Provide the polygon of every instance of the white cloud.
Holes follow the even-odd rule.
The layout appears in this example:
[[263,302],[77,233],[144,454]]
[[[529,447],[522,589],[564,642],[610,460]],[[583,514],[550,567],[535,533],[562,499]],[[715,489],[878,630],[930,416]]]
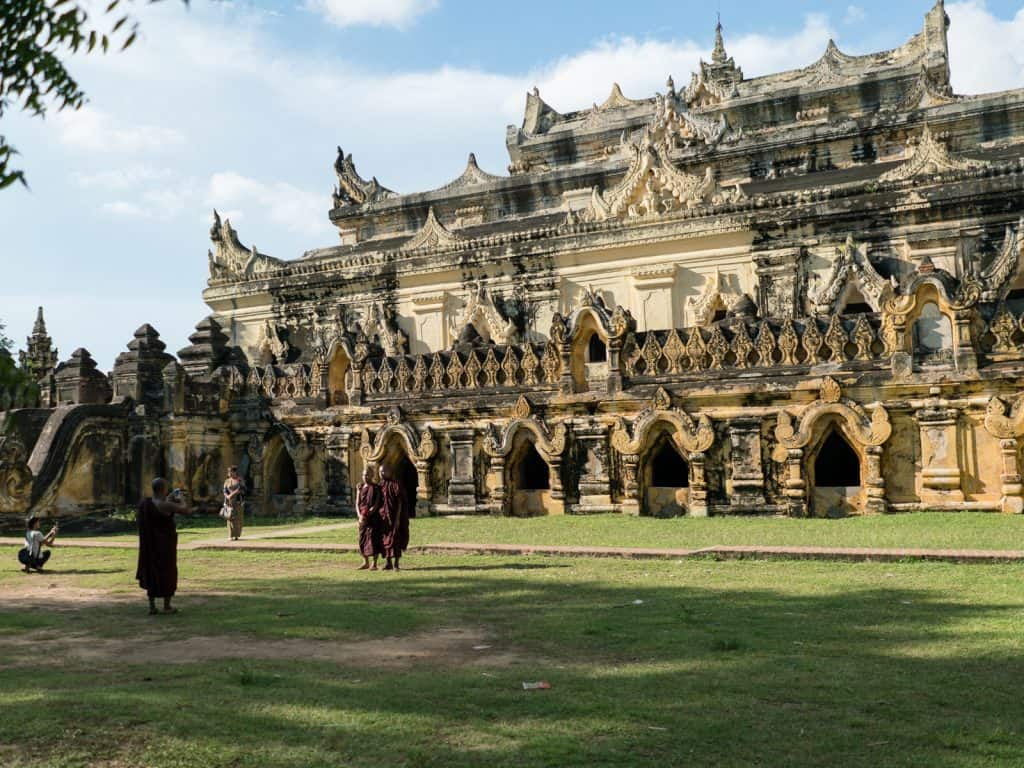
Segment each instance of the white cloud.
[[115,153],[122,152],[132,154],[151,151],[157,151],[183,144],[185,136],[176,129],[152,125],[132,125],[121,123],[109,114],[95,107],[85,106],[76,111],[66,110],[57,112],[55,116],[61,142],[70,147],[86,151]]
[[[196,183],[190,179],[174,179],[173,181],[137,191],[134,200],[121,199],[101,204],[100,209],[110,215],[163,220],[173,219],[195,200]],[[118,178],[115,171],[114,177]]]
[[91,188],[110,189],[128,189],[137,187],[147,182],[167,180],[173,177],[173,170],[166,168],[156,168],[140,165],[135,165],[117,169],[107,169],[92,173],[77,172],[73,173],[73,178],[78,186],[87,189]]
[[[330,202],[328,196],[314,194],[284,182],[264,182],[232,171],[215,173],[210,179],[206,199],[209,205],[219,209],[233,205],[244,206],[242,210],[256,209],[263,212],[269,221],[282,227],[290,232],[306,235],[324,235],[332,230],[326,217]],[[250,240],[259,234],[253,231],[246,236]]]
[[146,218],[150,218],[152,213],[136,203],[120,200],[104,203],[100,207],[105,212],[117,216],[124,216]]
[[953,87],[959,93],[971,94],[997,91],[1024,86],[1024,9],[1018,10],[1015,16],[1008,20],[999,19],[988,10],[984,2],[970,1],[949,4],[945,7],[952,23],[949,32],[949,41]]
[[439,6],[437,0],[309,0],[307,7],[319,13],[332,23],[340,27],[359,26],[387,26],[403,28],[407,26],[420,16]]
[[843,25],[851,25],[861,23],[866,17],[866,12],[862,7],[855,5],[848,5],[843,20]]

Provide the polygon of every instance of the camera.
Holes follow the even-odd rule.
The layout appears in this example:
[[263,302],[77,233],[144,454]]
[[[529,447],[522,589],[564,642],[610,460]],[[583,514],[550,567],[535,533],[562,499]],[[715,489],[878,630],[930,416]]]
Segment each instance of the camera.
[[172,499],[176,501],[180,501],[183,493],[181,488],[177,488],[172,491],[170,495]]

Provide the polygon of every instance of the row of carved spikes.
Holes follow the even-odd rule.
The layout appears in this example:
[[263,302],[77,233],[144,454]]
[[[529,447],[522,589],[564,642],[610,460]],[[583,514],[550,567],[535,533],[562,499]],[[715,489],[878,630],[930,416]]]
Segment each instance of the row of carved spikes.
[[362,371],[363,392],[370,396],[409,392],[432,392],[504,387],[557,385],[561,372],[561,360],[557,347],[549,342],[543,345],[528,343],[523,345],[471,350],[467,353],[435,353],[431,355],[401,356],[367,360]]
[[666,373],[733,368],[809,365],[821,362],[843,362],[852,359],[866,361],[877,359],[888,353],[891,343],[884,339],[885,334],[864,315],[846,321],[834,314],[823,328],[815,317],[777,322],[762,320],[749,326],[744,320],[734,320],[731,325],[717,324],[709,329],[695,328],[634,334],[626,340],[623,351],[624,373],[628,376],[655,376]]

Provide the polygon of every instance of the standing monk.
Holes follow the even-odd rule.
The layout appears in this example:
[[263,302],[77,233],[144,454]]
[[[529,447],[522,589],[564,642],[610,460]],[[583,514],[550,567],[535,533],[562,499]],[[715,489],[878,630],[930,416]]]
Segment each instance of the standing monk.
[[363,470],[362,481],[357,490],[357,510],[360,552],[363,557],[363,563],[359,569],[371,569],[369,557],[373,557],[372,571],[378,569],[377,561],[383,550],[383,523],[381,515],[381,487],[374,482],[375,476],[373,467],[368,465]]
[[385,556],[387,560],[385,570],[400,570],[399,561],[409,542],[409,522],[408,499],[406,491],[394,477],[392,468],[385,464],[381,469],[382,517],[385,525],[383,543]]
[[141,588],[146,590],[149,601],[149,614],[157,615],[156,598],[163,598],[163,613],[175,613],[176,609],[172,608],[171,601],[177,587],[177,570],[176,557],[177,535],[175,524],[175,514],[189,514],[189,507],[180,501],[180,492],[176,491],[172,499],[168,498],[167,482],[162,478],[152,480],[152,497],[144,498],[138,508],[139,547],[137,573],[136,577]]

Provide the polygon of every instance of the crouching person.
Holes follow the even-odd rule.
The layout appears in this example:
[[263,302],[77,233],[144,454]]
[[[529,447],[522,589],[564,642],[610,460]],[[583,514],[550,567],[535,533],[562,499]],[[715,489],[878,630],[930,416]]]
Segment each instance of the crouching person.
[[33,515],[28,518],[25,537],[26,545],[18,553],[19,562],[23,565],[24,572],[28,573],[33,569],[42,573],[43,567],[51,556],[51,550],[43,550],[43,546],[52,546],[58,532],[58,524],[54,524],[49,533],[44,536],[40,529],[40,519]]

